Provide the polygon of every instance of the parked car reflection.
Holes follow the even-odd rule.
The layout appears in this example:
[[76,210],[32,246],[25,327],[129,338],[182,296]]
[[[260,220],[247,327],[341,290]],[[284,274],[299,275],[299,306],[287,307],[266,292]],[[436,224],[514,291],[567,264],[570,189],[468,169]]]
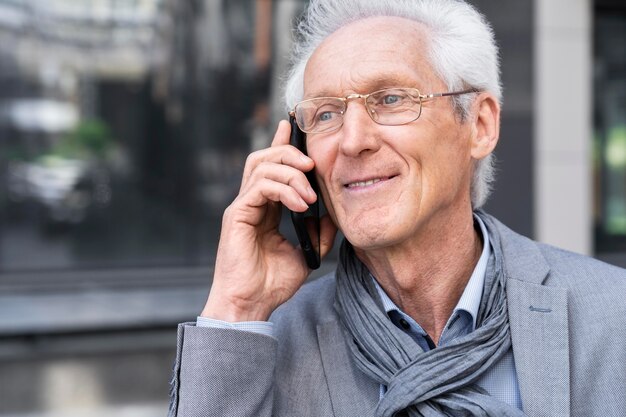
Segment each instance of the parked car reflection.
[[63,158],[52,156],[47,156],[35,162],[13,162],[9,165],[8,176],[8,187],[9,199],[13,202],[34,202],[43,208],[44,219],[52,223],[58,223],[77,224],[84,220],[88,208],[94,205],[105,207],[111,202],[112,194],[110,175],[107,168],[95,161]]

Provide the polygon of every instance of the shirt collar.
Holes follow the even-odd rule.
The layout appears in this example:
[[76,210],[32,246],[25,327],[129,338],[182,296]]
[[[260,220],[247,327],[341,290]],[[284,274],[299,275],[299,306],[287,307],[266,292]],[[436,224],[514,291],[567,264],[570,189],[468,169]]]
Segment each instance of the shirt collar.
[[[489,258],[491,254],[491,250],[488,233],[486,227],[483,222],[478,216],[474,215],[474,219],[481,229],[483,240],[483,249],[480,257],[464,290],[461,297],[454,310],[453,316],[461,311],[467,312],[472,318],[473,331],[476,326],[476,320],[481,301],[486,271]],[[388,296],[379,284],[376,279],[373,279],[376,288],[380,297],[386,313],[396,310],[403,313]]]
[[478,216],[474,215],[474,219],[481,229],[483,240],[483,249],[480,257],[461,297],[454,310],[454,312],[461,310],[465,311],[471,315],[473,325],[472,330],[476,329],[476,321],[481,301],[484,286],[485,276],[489,258],[491,254],[491,247],[487,230],[483,222]]

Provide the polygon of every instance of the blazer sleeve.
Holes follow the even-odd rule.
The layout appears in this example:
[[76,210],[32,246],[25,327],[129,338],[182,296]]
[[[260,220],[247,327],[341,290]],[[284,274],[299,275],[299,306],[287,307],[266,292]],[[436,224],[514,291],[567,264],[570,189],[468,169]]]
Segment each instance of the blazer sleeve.
[[178,326],[177,350],[172,379],[170,383],[170,400],[169,417],[268,417],[272,416],[277,344],[276,340],[269,336],[240,330],[205,327],[196,327],[194,323],[183,323]]

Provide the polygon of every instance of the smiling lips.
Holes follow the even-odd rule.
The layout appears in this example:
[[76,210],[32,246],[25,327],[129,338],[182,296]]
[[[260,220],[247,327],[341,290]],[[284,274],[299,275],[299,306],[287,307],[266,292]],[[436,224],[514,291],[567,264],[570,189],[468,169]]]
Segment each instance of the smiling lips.
[[366,187],[373,185],[382,181],[385,181],[390,179],[394,177],[393,176],[391,177],[385,177],[369,179],[370,180],[357,181],[351,182],[345,185],[346,188],[350,189]]

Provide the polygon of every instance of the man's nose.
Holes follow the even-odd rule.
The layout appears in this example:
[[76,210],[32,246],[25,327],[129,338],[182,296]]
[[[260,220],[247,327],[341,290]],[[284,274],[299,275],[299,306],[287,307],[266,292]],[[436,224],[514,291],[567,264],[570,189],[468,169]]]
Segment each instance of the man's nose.
[[349,156],[357,156],[364,152],[374,152],[379,149],[380,145],[378,137],[378,126],[368,114],[368,110],[362,100],[354,100],[348,102],[344,116],[343,125],[340,132],[341,136],[340,149],[343,153]]

